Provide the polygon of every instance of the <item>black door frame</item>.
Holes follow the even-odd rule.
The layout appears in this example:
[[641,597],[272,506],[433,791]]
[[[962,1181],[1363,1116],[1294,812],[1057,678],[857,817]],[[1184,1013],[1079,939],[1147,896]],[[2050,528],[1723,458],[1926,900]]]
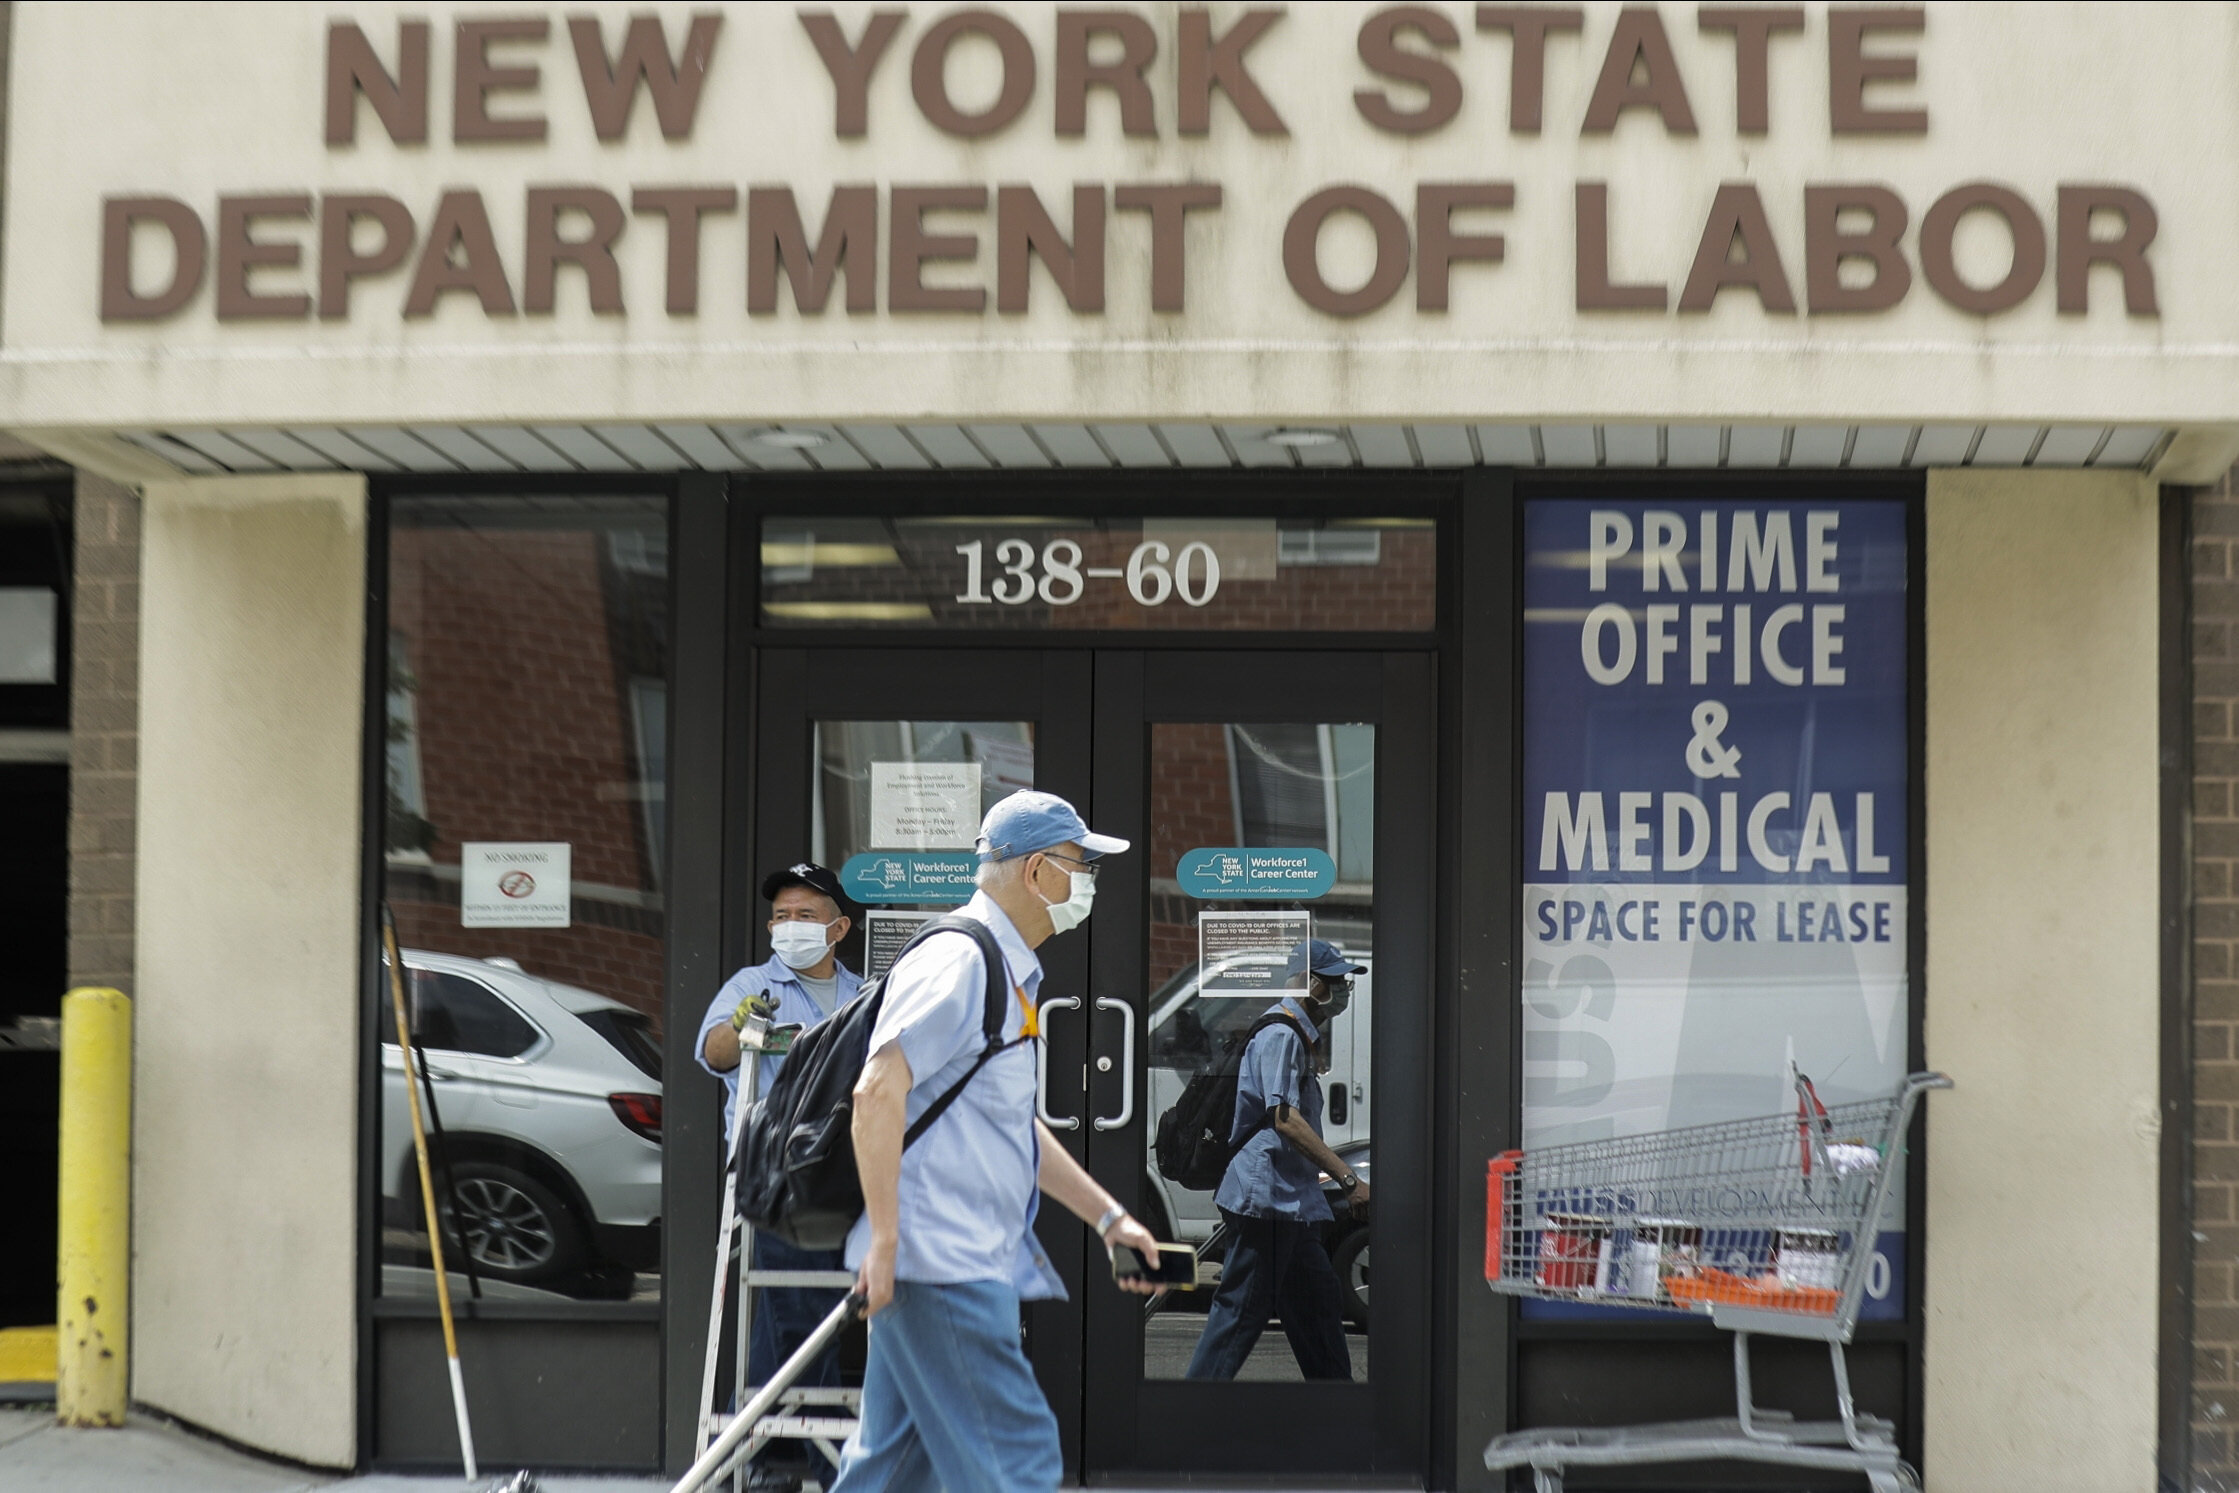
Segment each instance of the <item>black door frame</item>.
[[[962,709],[927,663],[978,654],[1138,652],[1142,655],[1312,650],[1413,655],[1424,697],[1448,701],[1460,562],[1455,541],[1462,473],[1272,472],[817,474],[735,476],[730,485],[727,703],[725,905],[735,911],[751,894],[754,858],[765,844],[764,813],[791,818],[769,798],[772,783],[800,783],[805,758],[789,773],[759,756],[758,702],[769,697],[768,673],[789,653],[836,663],[856,650],[882,651],[916,660],[930,715],[953,719]],[[1435,627],[1420,633],[1175,632],[1103,631],[1017,633],[762,625],[757,592],[761,525],[764,517],[1000,514],[1004,512],[1076,512],[1094,516],[1381,517],[1428,519],[1439,525]],[[1444,1293],[1452,1237],[1440,1221],[1426,1264],[1422,1338],[1406,1354],[1422,1364],[1411,1429],[1378,1428],[1378,1479],[1456,1486],[1450,1446],[1433,1430],[1450,1398],[1436,1392],[1443,1381],[1476,1396],[1489,1386],[1454,1382],[1457,1341],[1448,1313],[1431,1305]],[[696,1379],[706,1309],[704,1285],[694,1310],[678,1311],[676,1281],[697,1282],[712,1269],[712,1237],[703,1244],[677,1238],[672,1263],[667,1357],[673,1376],[689,1358]],[[1026,1327],[1039,1371],[1081,1373],[1079,1308],[1029,1308]],[[1422,873],[1426,955],[1444,931],[1438,872],[1447,867],[1452,816],[1437,820]],[[1455,1092],[1442,1082],[1423,1088],[1417,1075],[1406,1087],[1422,1094],[1423,1157],[1436,1158],[1451,1131]],[[1052,1072],[1088,1062],[1089,1022],[1060,1018],[1049,1035]],[[691,1458],[677,1443],[692,1425],[691,1389],[671,1385],[667,1463],[680,1470]],[[1079,1477],[1083,1427],[1079,1400],[1053,1394],[1071,1478]],[[1445,763],[1456,722],[1445,706],[1422,711],[1425,763]],[[1434,1040],[1451,1016],[1442,948],[1424,970]],[[760,925],[726,921],[721,938],[723,968],[745,962]],[[1059,1236],[1053,1256],[1077,1302],[1086,1242]],[[1503,667],[1487,688],[1503,717],[1513,710],[1511,676]],[[1498,610],[1512,594],[1509,569],[1479,581]],[[1430,816],[1445,777],[1428,770],[1413,776]],[[1426,1172],[1423,1229],[1442,1204]],[[1105,922],[1113,921],[1116,888],[1104,889]],[[1319,1481],[1347,1475],[1313,1462]],[[688,801],[689,785],[672,779],[677,802]],[[1060,1138],[1076,1146],[1090,1128],[1083,1129]],[[837,713],[862,716],[859,703]]]
[[[1378,1191],[1373,1226],[1382,1243],[1367,1383],[1185,1383],[1141,1379],[1141,1313],[1131,1298],[1093,1288],[1084,1304],[1090,1341],[1107,1349],[1086,1364],[1085,1395],[1102,1410],[1088,1421],[1087,1461],[1093,1478],[1128,1479],[1204,1473],[1409,1479],[1427,1474],[1428,1407],[1435,1382],[1429,1355],[1430,1297],[1436,1250],[1431,1228],[1433,1093],[1419,1078],[1431,1066],[1433,1019],[1429,998],[1434,958],[1436,696],[1432,655],[1420,651],[1344,655],[1304,651],[1254,655],[1209,651],[1101,653],[1097,665],[1098,764],[1091,823],[1147,826],[1150,723],[1365,719],[1378,726],[1376,892],[1377,1006],[1372,1082]],[[1143,928],[1150,867],[1140,860],[1102,893],[1115,936],[1092,944],[1094,993],[1117,993],[1146,1021]],[[1139,1104],[1132,1124],[1088,1138],[1092,1171],[1124,1201],[1144,1176],[1145,1134],[1156,1120]],[[1091,1111],[1108,1114],[1118,1098],[1112,1084],[1091,1081]],[[1148,1045],[1139,1029],[1136,1094],[1143,1094]],[[1344,1430],[1322,1438],[1296,1434],[1307,1423]],[[1179,1455],[1145,1456],[1154,1445]]]
[[[799,859],[808,843],[808,799],[802,790],[814,768],[809,727],[816,720],[910,719],[1025,720],[1037,723],[1036,781],[1052,791],[1085,803],[1091,780],[1089,655],[1077,650],[823,647],[759,649],[755,672],[757,775],[751,825],[735,822],[739,866],[732,882],[741,892],[727,902],[723,939],[730,968],[768,955],[754,890],[761,869]],[[1083,1355],[1078,1309],[1061,1302],[1033,1304],[1025,1317],[1037,1375],[1058,1417],[1068,1470],[1079,1467],[1081,1408],[1076,1388]],[[1038,1230],[1073,1302],[1081,1300],[1086,1282],[1080,1231],[1060,1209],[1049,1209]],[[1088,987],[1088,943],[1084,938],[1048,942],[1038,951],[1053,991],[1082,992]],[[1045,1036],[1050,1071],[1075,1072],[1087,1063],[1087,1024],[1061,1019]],[[1059,1137],[1079,1160],[1086,1119],[1080,1129]]]

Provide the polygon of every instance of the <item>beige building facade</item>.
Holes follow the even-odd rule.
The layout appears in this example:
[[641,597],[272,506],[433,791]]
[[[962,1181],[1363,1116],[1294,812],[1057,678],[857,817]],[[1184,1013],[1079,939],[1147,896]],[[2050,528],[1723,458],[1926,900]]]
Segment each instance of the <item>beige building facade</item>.
[[[77,635],[80,730],[137,730],[126,821],[132,886],[87,886],[128,919],[137,1026],[132,1374],[137,1402],[317,1467],[430,1466],[453,1454],[417,1215],[398,1202],[378,909],[393,904],[419,980],[481,977],[533,1026],[565,1004],[657,1043],[650,1214],[610,1211],[591,1172],[516,1171],[581,1213],[586,1252],[628,1227],[656,1241],[584,1287],[495,1270],[467,1332],[467,1370],[499,1460],[673,1470],[692,1460],[723,1138],[693,1030],[722,977],[767,955],[752,887],[771,864],[893,848],[837,829],[851,729],[964,722],[972,785],[1036,781],[1157,823],[1177,724],[1221,724],[1239,845],[1325,844],[1334,888],[1314,912],[1384,975],[1354,1087],[1381,1092],[1376,1282],[1361,1265],[1355,1385],[1225,1385],[1194,1401],[1154,1360],[1164,1327],[1118,1322],[1089,1261],[1068,1318],[1030,1314],[1027,1334],[1077,1477],[1340,1474],[1438,1488],[1491,1488],[1486,1441],[1528,1426],[1719,1411],[1725,1337],[1684,1318],[1583,1325],[1486,1290],[1484,1164],[1575,1099],[1607,1042],[1618,1094],[1693,1092],[1658,991],[1709,975],[1588,940],[1618,993],[1606,1033],[1536,964],[1535,889],[1657,882],[1622,825],[1613,715],[1577,739],[1621,860],[1554,874],[1557,719],[1594,706],[1532,643],[1587,614],[1561,587],[1629,565],[1694,608],[1693,684],[1741,712],[1817,626],[1825,692],[1781,802],[1850,783],[1846,746],[1906,806],[1820,878],[1792,842],[1781,873],[1894,896],[1899,934],[1840,963],[1874,1024],[1844,1076],[1936,1070],[1878,1303],[1858,1329],[1860,1391],[1931,1485],[1969,1490],[2225,1486],[2230,1220],[2194,1214],[2194,1098],[2224,1098],[2226,975],[2192,967],[2193,856],[2220,842],[2190,784],[2223,739],[2194,702],[2222,592],[2191,575],[2239,446],[2238,9],[2219,6],[794,6],[12,5],[0,294],[0,427],[79,473],[82,556],[136,555],[136,587]],[[1089,1012],[1057,1018],[1050,1071],[1082,1070],[1068,1145],[1151,1208],[1162,991],[1140,933],[1190,897],[1184,868],[1151,863],[1141,890],[1102,903],[1070,995],[1119,999],[1131,1125],[1109,1130]],[[569,920],[484,935],[467,908],[480,845],[573,844]],[[1763,1399],[1824,1416],[1825,1359],[1760,1347]],[[1691,657],[1646,593],[1614,621],[1657,683]],[[1372,658],[1382,704],[1248,704],[1284,678],[1346,680]],[[1331,1448],[1275,1446],[1221,1426],[1272,1415],[1357,1425]],[[1323,775],[1311,809],[1254,809],[1252,759]],[[1414,524],[1438,550],[1387,597],[1309,589],[1317,576],[1394,574]],[[574,781],[545,749],[594,718],[613,763]],[[1843,713],[1842,626],[1854,685],[1875,673],[1902,719]],[[1373,725],[1378,800],[1355,811],[1344,764]],[[1294,609],[1228,616],[1212,588],[1258,582]],[[1069,621],[1066,586],[1129,590],[1102,622]],[[532,1148],[505,1116],[459,1174]],[[1883,549],[1813,554],[1883,513]],[[1049,681],[1011,712],[989,675]],[[1790,1052],[1852,1050],[1799,1029]]]

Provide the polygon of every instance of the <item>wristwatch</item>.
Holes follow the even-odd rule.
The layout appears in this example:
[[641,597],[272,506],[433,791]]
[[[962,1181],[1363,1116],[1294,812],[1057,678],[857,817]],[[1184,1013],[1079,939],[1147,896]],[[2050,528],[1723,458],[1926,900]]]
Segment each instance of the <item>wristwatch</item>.
[[1104,1240],[1113,1227],[1130,1216],[1124,1208],[1115,1205],[1103,1213],[1096,1222],[1095,1231],[1100,1240]]
[[1360,1187],[1361,1181],[1357,1174],[1348,1173],[1335,1179],[1343,1194],[1348,1197]]

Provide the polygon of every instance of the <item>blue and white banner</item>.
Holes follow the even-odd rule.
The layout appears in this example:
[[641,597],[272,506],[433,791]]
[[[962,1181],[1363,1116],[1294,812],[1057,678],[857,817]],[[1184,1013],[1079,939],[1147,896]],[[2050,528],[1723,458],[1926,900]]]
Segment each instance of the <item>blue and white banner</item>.
[[[1791,1060],[1812,1077],[1827,1104],[1891,1092],[1907,1070],[1908,689],[1906,507],[1896,501],[1659,501],[1655,499],[1533,500],[1525,510],[1523,1124],[1526,1147],[1641,1133],[1792,1109]],[[1871,1282],[1868,1318],[1902,1316],[1902,1251],[1891,1236]]]

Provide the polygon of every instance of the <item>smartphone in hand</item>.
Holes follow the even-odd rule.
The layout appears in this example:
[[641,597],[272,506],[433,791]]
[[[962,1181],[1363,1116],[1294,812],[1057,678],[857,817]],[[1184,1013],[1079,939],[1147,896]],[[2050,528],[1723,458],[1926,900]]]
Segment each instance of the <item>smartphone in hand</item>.
[[1157,1285],[1178,1290],[1193,1290],[1197,1288],[1198,1260],[1196,1249],[1185,1245],[1160,1243],[1156,1260],[1147,1260],[1136,1250],[1123,1244],[1111,1248],[1114,1280],[1146,1279]]

